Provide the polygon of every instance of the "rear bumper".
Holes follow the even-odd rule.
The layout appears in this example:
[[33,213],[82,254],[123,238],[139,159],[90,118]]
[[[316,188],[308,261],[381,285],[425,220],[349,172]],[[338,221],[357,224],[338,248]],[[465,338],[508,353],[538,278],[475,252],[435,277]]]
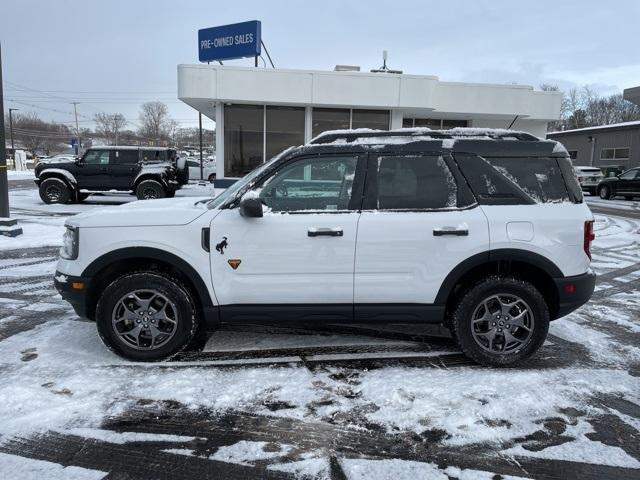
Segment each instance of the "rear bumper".
[[590,270],[586,274],[574,276],[553,279],[558,292],[559,305],[557,313],[553,318],[560,318],[570,313],[578,308],[588,302],[592,295],[595,287],[596,279],[596,274]]
[[[87,294],[90,278],[73,276],[56,271],[54,278],[54,285],[56,289],[65,301],[66,300],[72,306],[77,315],[83,318],[88,318],[87,307]],[[84,288],[74,288],[74,283],[76,287],[80,284],[82,284]]]

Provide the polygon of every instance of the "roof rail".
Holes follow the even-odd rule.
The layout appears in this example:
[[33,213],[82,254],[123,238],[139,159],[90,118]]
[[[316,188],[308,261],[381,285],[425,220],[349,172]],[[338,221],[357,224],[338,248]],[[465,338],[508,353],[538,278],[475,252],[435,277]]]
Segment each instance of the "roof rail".
[[[540,138],[526,132],[511,130],[496,129],[470,128],[459,127],[448,130],[433,130],[426,128],[412,128],[392,130],[372,130],[368,129],[350,130],[340,130],[328,131],[320,134],[311,140],[308,144],[323,144],[332,143],[338,140],[342,140],[348,143],[361,139],[372,138],[405,137],[415,137],[415,141],[426,140],[457,139],[476,139],[479,137],[498,140],[507,138],[524,141],[540,141]],[[380,143],[384,143],[383,139]]]

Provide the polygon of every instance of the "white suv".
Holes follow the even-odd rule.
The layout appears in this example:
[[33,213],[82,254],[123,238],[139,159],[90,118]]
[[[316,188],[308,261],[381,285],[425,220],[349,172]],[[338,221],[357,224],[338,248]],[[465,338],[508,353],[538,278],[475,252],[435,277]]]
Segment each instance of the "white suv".
[[81,316],[95,319],[102,340],[114,352],[129,359],[148,361],[166,359],[187,346],[198,327],[213,329],[221,323],[319,324],[324,323],[441,323],[448,327],[466,355],[484,365],[508,365],[529,357],[544,343],[550,322],[586,303],[594,290],[595,276],[589,268],[594,219],[583,198],[565,149],[554,141],[542,140],[522,132],[469,129],[442,131],[410,129],[393,131],[341,131],[324,133],[305,146],[290,148],[241,179],[215,199],[168,199],[140,202],[83,213],[69,219],[55,278],[56,287]]

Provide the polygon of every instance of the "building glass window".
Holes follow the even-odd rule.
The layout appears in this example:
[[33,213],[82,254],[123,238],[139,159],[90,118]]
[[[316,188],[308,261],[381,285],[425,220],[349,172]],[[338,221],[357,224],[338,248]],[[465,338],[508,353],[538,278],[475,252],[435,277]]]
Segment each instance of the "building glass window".
[[600,156],[601,160],[629,160],[630,149],[626,147],[624,148],[602,148]]
[[289,147],[304,144],[305,109],[300,107],[270,106],[266,106],[266,159],[269,159]]
[[460,127],[468,127],[468,120],[449,120],[443,119],[421,118],[403,118],[403,128],[411,128],[416,127],[443,130]]
[[230,177],[241,177],[263,163],[264,114],[264,106],[258,105],[225,105],[224,110],[224,175]]
[[312,136],[314,137],[326,131],[350,128],[350,109],[314,108],[312,112]]
[[389,111],[383,110],[352,110],[352,117],[351,128],[355,129],[360,128],[366,128],[382,130],[388,130],[390,122],[390,115]]
[[368,110],[321,108],[314,108],[312,114],[312,134],[314,137],[326,131],[344,129],[366,128],[384,130],[388,130],[390,125],[390,112],[387,110]]

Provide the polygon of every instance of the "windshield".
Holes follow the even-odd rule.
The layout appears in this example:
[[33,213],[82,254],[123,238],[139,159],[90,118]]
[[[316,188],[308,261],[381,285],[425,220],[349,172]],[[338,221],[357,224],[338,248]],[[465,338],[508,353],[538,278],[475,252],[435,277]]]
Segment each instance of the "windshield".
[[260,175],[264,171],[269,168],[272,164],[295,147],[292,147],[275,156],[270,160],[257,168],[240,179],[208,203],[208,208],[212,209],[217,208],[228,200],[234,198],[237,193],[243,189],[248,184]]

